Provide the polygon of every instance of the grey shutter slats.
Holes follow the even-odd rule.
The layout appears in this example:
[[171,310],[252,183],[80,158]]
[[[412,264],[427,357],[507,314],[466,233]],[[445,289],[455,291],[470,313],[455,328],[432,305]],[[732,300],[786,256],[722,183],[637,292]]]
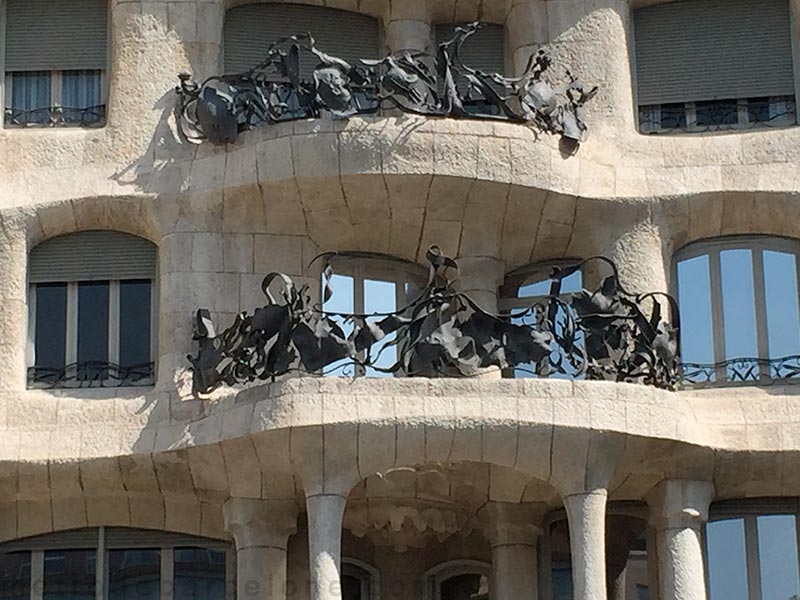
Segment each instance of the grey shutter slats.
[[[484,23],[480,29],[466,41],[461,50],[460,56],[465,65],[489,73],[498,73],[505,76],[505,28],[501,25],[488,23]],[[438,51],[439,44],[448,41],[454,37],[456,27],[465,25],[460,23],[449,23],[435,25],[435,45],[434,52]]]
[[105,70],[107,64],[108,0],[6,0],[6,38],[5,71],[98,70]]
[[[361,59],[374,59],[379,57],[379,30],[377,20],[365,15],[317,6],[266,3],[243,5],[229,10],[226,16],[224,28],[224,69],[227,74],[245,71],[262,62],[270,45],[283,38],[298,34],[311,33],[321,51],[353,63]],[[301,53],[301,78],[310,80],[317,61],[307,53]]]
[[136,548],[185,547],[192,547],[226,549],[228,545],[226,541],[209,539],[192,535],[153,530],[144,530],[128,528],[112,527],[106,529],[106,545],[107,549]]
[[639,105],[643,105],[740,98],[795,95],[789,0],[689,0],[667,3],[640,9],[635,12],[636,57]]
[[153,279],[156,271],[157,252],[155,246],[147,240],[128,234],[112,231],[87,231],[49,239],[35,247],[30,254],[29,279],[31,283],[87,281],[125,279]]

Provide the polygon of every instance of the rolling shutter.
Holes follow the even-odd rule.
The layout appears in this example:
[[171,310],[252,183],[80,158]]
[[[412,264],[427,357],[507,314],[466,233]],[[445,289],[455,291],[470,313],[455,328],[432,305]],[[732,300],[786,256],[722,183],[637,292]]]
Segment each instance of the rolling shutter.
[[[490,73],[498,73],[505,76],[505,31],[502,25],[485,23],[473,36],[471,36],[462,47],[460,55],[464,65]],[[455,28],[463,24],[437,24],[435,28],[435,51],[440,44],[448,41],[455,36]]]
[[[226,16],[224,28],[224,71],[228,74],[246,71],[262,62],[270,45],[283,38],[308,32],[312,34],[319,50],[354,64],[360,59],[379,59],[379,30],[377,20],[365,15],[339,10],[314,6],[268,3],[243,5],[231,9]],[[303,52],[301,56],[301,78],[310,79],[317,62],[310,54]]]
[[5,71],[106,70],[107,57],[108,0],[6,0],[6,38]]
[[124,233],[112,231],[87,231],[49,239],[35,247],[30,254],[29,279],[31,283],[89,281],[97,280],[151,279],[155,277],[157,256],[156,247],[148,240]]
[[689,0],[668,3],[643,8],[635,11],[635,26],[638,97],[640,105],[755,97],[795,95],[791,33],[791,18],[788,0]]

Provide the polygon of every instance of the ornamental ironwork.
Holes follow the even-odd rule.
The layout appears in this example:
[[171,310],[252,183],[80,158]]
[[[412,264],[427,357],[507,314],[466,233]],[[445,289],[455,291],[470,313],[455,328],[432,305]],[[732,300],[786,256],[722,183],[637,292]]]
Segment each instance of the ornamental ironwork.
[[[461,59],[462,45],[481,28],[478,22],[457,29],[454,38],[439,45],[436,56],[420,52],[406,52],[390,55],[380,60],[361,60],[354,64],[325,53],[317,47],[314,38],[308,33],[285,38],[270,46],[263,61],[248,71],[236,74],[211,77],[199,84],[187,73],[181,73],[178,88],[181,131],[188,140],[199,142],[207,140],[215,144],[234,143],[241,132],[260,126],[299,119],[318,118],[326,111],[341,119],[360,114],[373,114],[386,107],[426,116],[492,119],[527,124],[542,132],[558,134],[575,145],[585,139],[587,130],[582,107],[596,94],[597,88],[587,88],[567,69],[562,84],[551,84],[544,76],[551,66],[551,59],[543,48],[533,54],[521,77],[511,78],[471,67]],[[301,55],[316,61],[311,80],[301,80],[300,67]]]
[[32,109],[5,108],[5,126],[20,127],[34,126],[39,127],[101,127],[105,122],[106,105],[83,108],[74,108],[58,106]]
[[150,385],[154,382],[155,366],[154,362],[123,366],[105,361],[84,361],[60,367],[52,367],[34,366],[28,368],[28,387],[33,388],[55,389],[66,388],[96,388],[125,387]]
[[[488,313],[467,294],[457,290],[457,264],[434,246],[426,253],[430,264],[428,282],[417,298],[395,312],[380,314],[347,314],[328,312],[313,302],[308,286],[299,287],[287,274],[270,273],[261,286],[268,302],[252,314],[241,313],[227,330],[217,334],[208,309],[197,310],[195,336],[200,351],[190,357],[195,394],[207,394],[221,386],[271,380],[294,371],[322,375],[330,366],[346,362],[357,376],[368,368],[377,373],[432,377],[477,375],[489,367],[530,372],[541,377],[558,376],[643,383],[672,390],[680,379],[677,355],[679,320],[675,299],[662,293],[632,294],[623,289],[614,262],[599,256],[570,267],[553,269],[550,295],[524,308],[501,314]],[[561,293],[562,281],[590,262],[604,261],[612,272],[595,292]],[[326,303],[333,296],[332,270],[328,264],[324,269],[323,299]],[[388,365],[385,357],[389,347],[394,349]]]
[[800,355],[793,355],[784,357],[769,359],[752,357],[736,358],[711,364],[693,363],[686,362],[681,365],[683,385],[690,387],[697,387],[735,385],[762,385],[800,383]]

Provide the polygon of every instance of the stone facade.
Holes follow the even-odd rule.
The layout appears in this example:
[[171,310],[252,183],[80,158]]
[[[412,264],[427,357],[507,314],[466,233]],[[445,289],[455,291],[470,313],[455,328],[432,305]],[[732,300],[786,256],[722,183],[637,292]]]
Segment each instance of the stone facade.
[[[372,564],[381,572],[383,599],[423,597],[422,575],[442,562],[464,559],[491,564],[495,599],[540,598],[534,567],[542,564],[540,537],[551,514],[564,511],[569,521],[575,599],[606,599],[606,507],[635,504],[645,517],[661,600],[705,598],[700,530],[712,500],[800,496],[800,397],[788,386],[671,392],[627,384],[535,380],[293,379],[193,398],[186,355],[192,351],[192,313],[205,305],[219,324],[262,304],[259,282],[268,271],[281,271],[315,286],[320,274],[307,264],[321,251],[368,251],[420,262],[431,243],[460,260],[471,290],[492,308],[493,292],[513,269],[551,259],[605,255],[616,261],[631,291],[670,291],[672,253],[692,241],[729,234],[767,234],[800,238],[800,128],[678,136],[644,136],[637,133],[631,67],[631,0],[307,0],[377,17],[387,51],[430,48],[431,22],[479,20],[506,24],[510,71],[521,71],[532,49],[546,43],[557,64],[569,64],[600,92],[586,108],[590,137],[573,156],[563,153],[555,136],[538,135],[525,126],[487,121],[434,119],[396,114],[293,122],[247,132],[231,147],[185,144],[177,133],[174,113],[176,73],[189,70],[199,79],[219,72],[224,13],[236,0],[110,1],[112,44],[107,125],[101,129],[0,129],[0,541],[89,526],[121,526],[182,532],[231,541],[237,553],[239,598],[297,597],[324,600],[336,598],[341,554]],[[49,391],[26,389],[29,250],[47,238],[95,228],[134,233],[155,243],[159,250],[157,383],[153,388]],[[270,580],[253,594],[247,583]],[[534,570],[524,581],[508,575]]]

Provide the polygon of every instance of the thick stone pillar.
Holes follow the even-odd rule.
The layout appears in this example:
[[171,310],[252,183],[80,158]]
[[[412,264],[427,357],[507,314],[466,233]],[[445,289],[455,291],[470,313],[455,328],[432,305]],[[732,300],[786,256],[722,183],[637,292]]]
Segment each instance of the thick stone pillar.
[[[26,386],[26,356],[28,315],[27,294],[27,248],[26,225],[21,219],[10,218],[0,224],[0,296],[0,348],[4,357],[0,364],[0,379],[7,390],[24,390]],[[30,349],[32,354],[33,340],[30,340]],[[33,355],[28,362],[33,363]]]
[[547,20],[547,13],[544,0],[512,0],[512,5],[506,23],[508,57],[512,76],[521,76],[527,64],[529,57],[548,41]]
[[535,504],[490,503],[484,511],[488,522],[485,530],[492,547],[492,582],[490,592],[491,600],[538,600],[538,564],[537,543],[542,531],[542,522],[546,506]]
[[503,261],[493,257],[464,257],[457,260],[459,271],[458,277],[461,291],[467,294],[484,310],[490,313],[498,313],[498,289],[503,283],[505,270]]
[[386,53],[397,53],[408,51],[432,52],[431,20],[426,0],[399,0],[391,3],[384,17],[385,47]]
[[307,496],[306,500],[308,520],[309,552],[310,558],[309,562],[311,593],[310,600],[341,600],[341,545],[342,525],[346,499],[344,495],[323,493]]
[[226,502],[223,508],[226,530],[232,534],[235,541],[237,557],[237,600],[270,600],[287,599],[287,546],[289,537],[296,532],[298,508],[294,501],[269,501],[253,499],[232,498]]
[[569,523],[574,600],[606,600],[607,595],[605,541],[607,489],[597,489],[565,496],[564,501]]
[[701,533],[702,525],[708,518],[708,510],[714,494],[713,485],[708,482],[681,480],[663,481],[648,494],[647,500],[650,507],[650,523],[655,532],[658,558],[659,597],[663,600],[707,600]]

